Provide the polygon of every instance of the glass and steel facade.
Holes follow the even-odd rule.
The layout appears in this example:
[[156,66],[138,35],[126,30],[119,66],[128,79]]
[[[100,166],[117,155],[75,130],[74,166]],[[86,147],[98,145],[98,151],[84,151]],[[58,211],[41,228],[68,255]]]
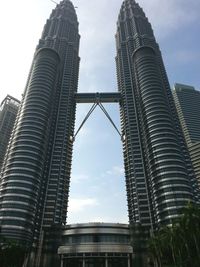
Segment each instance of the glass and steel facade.
[[176,83],[173,90],[173,95],[177,110],[185,138],[190,154],[194,169],[196,175],[198,180],[199,185],[200,187],[200,115],[199,117],[200,111],[200,91],[194,89],[194,87],[187,85]]
[[199,187],[200,189],[200,142],[198,142],[193,144],[188,147],[190,154],[193,166],[197,179]]
[[29,246],[33,245],[40,248],[45,236],[45,231],[53,225],[65,225],[67,211],[72,152],[72,143],[70,137],[73,136],[75,116],[75,105],[74,96],[77,90],[79,63],[79,39],[78,24],[77,17],[73,5],[70,1],[66,0],[60,2],[52,12],[44,27],[42,35],[35,52],[30,72],[10,143],[4,166],[2,171],[0,187],[0,218],[1,234],[8,238],[14,239]]
[[116,43],[117,49],[116,64],[117,68],[118,86],[122,98],[121,109],[121,118],[123,141],[124,158],[128,203],[129,219],[130,223],[137,223],[147,227],[157,227],[162,224],[170,224],[172,219],[178,216],[183,206],[189,201],[196,201],[198,197],[198,192],[196,180],[193,171],[189,156],[177,115],[171,91],[159,47],[155,39],[151,25],[140,6],[133,0],[125,0],[122,4],[117,24]]
[[9,141],[14,125],[18,110],[20,102],[16,99],[13,97],[9,95],[7,95],[5,99],[2,102],[0,108],[0,170],[1,170],[3,163],[4,158]]
[[173,95],[178,113],[185,137],[188,146],[195,143],[200,142],[200,115],[199,117],[200,109],[200,91],[196,90],[195,89],[194,87],[187,85],[176,83],[174,86],[173,91]]
[[62,238],[61,245],[58,250],[58,254],[60,255],[61,259],[61,266],[64,267],[131,267],[132,263],[133,251],[130,242],[130,234],[128,225],[124,224],[98,223],[89,223],[87,224],[80,224],[68,225],[63,229],[62,234]]

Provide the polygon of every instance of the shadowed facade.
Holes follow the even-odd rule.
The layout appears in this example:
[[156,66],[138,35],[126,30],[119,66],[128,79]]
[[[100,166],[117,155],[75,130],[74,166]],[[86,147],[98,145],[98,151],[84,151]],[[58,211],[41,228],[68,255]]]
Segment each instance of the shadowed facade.
[[199,197],[199,193],[195,176],[192,167],[178,118],[168,80],[159,47],[155,39],[151,25],[140,6],[133,0],[125,0],[122,4],[117,24],[116,42],[117,48],[116,64],[117,66],[118,88],[122,98],[121,109],[121,117],[123,141],[124,158],[128,204],[129,220],[131,224],[137,223],[148,228],[156,228],[163,224],[170,224],[171,220],[179,216],[181,209],[185,206],[188,201],[197,201]]

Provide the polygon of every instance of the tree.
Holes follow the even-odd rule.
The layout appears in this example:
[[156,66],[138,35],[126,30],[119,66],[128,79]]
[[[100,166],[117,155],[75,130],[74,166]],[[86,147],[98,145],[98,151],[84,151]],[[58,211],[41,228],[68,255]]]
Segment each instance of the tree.
[[160,267],[164,266],[185,267],[200,267],[200,206],[190,203],[182,210],[182,215],[178,219],[174,220],[171,226],[161,227],[158,231],[153,234],[149,241],[149,252],[154,261],[156,266]]
[[14,241],[12,240],[8,240],[2,237],[0,241],[0,259],[1,267],[22,267],[24,259],[25,253],[26,253],[26,249],[24,246],[20,245]]

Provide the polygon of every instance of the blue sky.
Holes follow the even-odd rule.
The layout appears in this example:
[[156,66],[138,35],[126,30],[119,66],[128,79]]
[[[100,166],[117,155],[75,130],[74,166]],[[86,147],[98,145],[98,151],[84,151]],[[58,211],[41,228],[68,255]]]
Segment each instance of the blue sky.
[[[97,108],[76,138],[74,150],[68,219],[68,223],[97,221],[120,222],[128,222],[121,141],[119,137],[102,112]],[[177,82],[193,85],[198,89],[200,85],[199,71],[200,67],[200,50],[199,46],[200,40],[200,0],[137,0],[143,8],[153,27],[155,35],[161,49],[169,79],[171,85]],[[24,88],[35,48],[42,31],[43,26],[55,5],[49,0],[11,0],[1,2],[0,30],[1,34],[0,53],[0,67],[1,71],[0,82],[0,102],[8,93],[20,99]],[[80,25],[81,42],[80,51],[81,63],[80,67],[79,92],[117,91],[115,68],[115,36],[117,18],[122,0],[74,0],[74,5],[78,7],[77,12]],[[80,104],[77,108],[77,114],[76,127],[78,127],[91,106]],[[118,104],[111,104],[105,106],[120,129]]]

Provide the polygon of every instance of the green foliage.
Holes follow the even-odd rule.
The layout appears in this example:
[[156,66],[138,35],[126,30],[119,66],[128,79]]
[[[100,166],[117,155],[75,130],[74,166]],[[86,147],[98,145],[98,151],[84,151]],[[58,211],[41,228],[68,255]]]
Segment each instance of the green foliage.
[[12,240],[6,240],[5,238],[1,238],[0,243],[0,266],[3,267],[22,267],[26,250],[25,248],[14,241]]
[[171,267],[200,267],[200,206],[189,203],[184,209],[182,215],[171,224],[173,225],[163,227],[152,236],[149,241],[149,252],[154,261],[158,267],[164,267],[162,266]]

